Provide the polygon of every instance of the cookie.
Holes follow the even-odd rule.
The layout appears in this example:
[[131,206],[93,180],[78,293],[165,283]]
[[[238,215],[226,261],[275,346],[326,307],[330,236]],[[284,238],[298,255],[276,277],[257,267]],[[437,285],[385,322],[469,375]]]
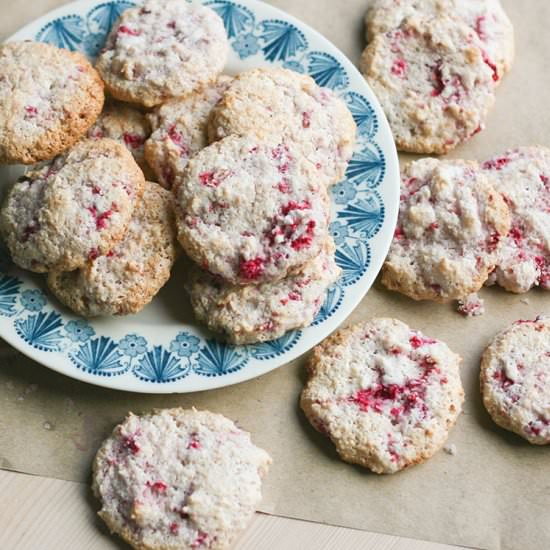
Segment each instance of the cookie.
[[189,159],[208,144],[207,131],[207,123],[212,109],[220,99],[223,93],[232,80],[230,76],[222,75],[212,84],[207,86],[200,91],[190,94],[183,98],[174,99],[166,102],[148,116],[153,131],[145,146],[145,156],[149,164],[153,169],[160,183],[167,188],[171,188],[177,175],[181,175]]
[[473,30],[465,24],[447,17],[427,18],[412,17],[404,21],[398,28],[376,36],[363,53],[360,64],[362,72],[380,101],[390,124],[398,149],[411,152],[445,154],[483,129],[485,119],[495,100],[495,81],[498,77],[495,66],[486,60],[481,41]]
[[222,334],[226,340],[233,344],[248,344],[276,339],[290,330],[306,327],[311,324],[323,303],[326,289],[339,278],[341,271],[334,259],[335,245],[330,238],[320,254],[308,263],[298,272],[275,283],[239,286],[228,285],[218,278],[196,267],[193,271],[186,286],[196,317],[211,330]]
[[428,459],[443,446],[461,411],[464,395],[459,374],[460,357],[451,351],[445,343],[426,337],[396,319],[378,318],[340,330],[316,347],[308,365],[309,378],[301,395],[301,406],[310,422],[316,429],[330,438],[341,458],[345,461],[362,465],[377,473],[393,473]]
[[122,103],[114,101],[108,101],[98,119],[88,132],[88,138],[100,139],[107,138],[112,139],[126,146],[144,173],[146,177],[152,175],[152,172],[144,157],[144,145],[151,133],[151,127],[145,115],[136,109]]
[[228,41],[222,20],[212,9],[198,4],[191,4],[178,0],[147,0],[142,6],[126,10],[115,23],[107,39],[105,47],[97,59],[96,66],[104,81],[107,89],[115,98],[150,107],[160,104],[173,97],[180,97],[196,91],[216,78],[223,68],[229,51]]
[[25,42],[0,43],[0,163],[16,163],[29,164],[50,159],[68,149],[84,135],[97,118],[103,106],[104,100],[103,84],[98,74],[82,54],[41,43]]
[[83,266],[87,261],[107,252],[122,238],[130,221],[134,207],[142,194],[144,182],[143,174],[126,148],[111,139],[97,140],[82,140],[72,149],[41,168],[26,174],[15,183],[8,193],[0,211],[0,231],[15,263],[21,267],[36,272],[45,272],[53,270],[71,271]]
[[319,87],[311,77],[283,69],[253,69],[237,76],[213,111],[209,124],[209,136],[212,141],[232,134],[253,135],[261,139],[275,135],[287,142],[293,142],[316,167],[320,176],[326,179],[329,185],[337,182],[344,177],[347,165],[352,156],[355,143],[356,127],[352,116],[345,103],[329,89]]
[[249,435],[224,416],[206,411],[188,410],[178,408],[159,410],[140,416],[130,414],[103,443],[95,458],[93,466],[93,492],[103,505],[98,513],[112,531],[119,535],[133,547],[140,550],[188,550],[202,548],[220,550],[228,548],[249,523],[261,499],[262,478],[267,474],[271,459],[267,453],[253,444]]
[[404,20],[412,16],[422,16],[427,17],[449,15],[454,19],[460,20],[474,30],[481,42],[488,61],[498,67],[498,73],[499,77],[510,70],[513,62],[515,46],[513,25],[503,9],[500,0],[376,0],[370,4],[366,17],[367,38],[369,42],[376,35],[385,33],[399,27]]
[[540,317],[533,321],[517,321],[510,327],[498,334],[484,352],[481,361],[480,382],[484,405],[493,419],[498,425],[519,435],[531,443],[541,445],[550,444],[550,317]]
[[169,279],[171,269],[177,257],[179,248],[176,237],[171,194],[155,183],[146,182],[142,199],[136,207],[125,235],[107,254],[89,260],[81,269],[69,272],[50,272],[47,281],[51,292],[65,305],[79,315],[86,317],[105,315],[124,315],[136,313],[149,303]]
[[511,211],[512,223],[509,233],[504,237],[498,258],[495,272],[496,282],[507,290],[516,293],[523,293],[536,286],[549,290],[550,286],[550,149],[543,147],[524,147],[508,151],[485,162],[482,167],[496,180],[498,189]]
[[391,246],[383,268],[382,282],[387,288],[401,292],[416,300],[428,299],[441,302],[462,298],[480,290],[496,263],[503,236],[507,234],[510,227],[509,210],[489,176],[474,162],[451,160],[421,159],[404,167],[402,174],[400,209],[397,226]]
[[247,136],[230,136],[205,148],[189,161],[181,182],[176,183],[175,189],[178,238],[188,255],[203,268],[233,284],[272,282],[300,269],[305,263],[319,254],[328,237],[329,200],[324,182],[318,180],[316,168],[291,144],[266,142]]

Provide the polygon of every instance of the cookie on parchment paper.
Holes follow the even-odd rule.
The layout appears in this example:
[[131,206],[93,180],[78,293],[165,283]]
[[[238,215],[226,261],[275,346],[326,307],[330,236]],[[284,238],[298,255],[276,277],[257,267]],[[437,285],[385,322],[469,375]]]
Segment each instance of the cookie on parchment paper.
[[510,231],[503,239],[494,274],[497,283],[508,291],[519,293],[526,292],[536,285],[549,291],[550,287],[550,149],[539,146],[510,150],[485,162],[482,166],[495,180],[496,186],[510,209],[512,222]]
[[135,208],[127,230],[123,238],[110,250],[104,255],[91,259],[79,270],[68,272],[52,272],[47,276],[48,287],[59,300],[77,314],[86,317],[105,315],[124,315],[138,312],[148,304],[169,279],[171,269],[178,255],[179,246],[177,242],[171,193],[155,183],[146,182],[142,199]]
[[400,210],[393,241],[383,267],[382,283],[389,289],[398,291],[416,300],[431,300],[442,302],[463,298],[479,290],[487,280],[496,263],[503,236],[508,233],[510,226],[510,212],[491,178],[476,162],[455,160],[443,161],[427,158],[407,164],[402,171]]
[[140,416],[130,414],[103,443],[95,458],[93,466],[93,491],[102,504],[99,514],[111,531],[118,534],[137,550],[188,550],[202,548],[220,550],[228,548],[249,523],[261,499],[262,478],[267,474],[271,459],[267,453],[252,443],[249,434],[221,415],[205,411],[178,409],[159,410]]
[[270,142],[247,136],[229,136],[203,149],[189,161],[182,179],[174,187],[178,239],[189,256],[203,268],[233,284],[245,284],[277,281],[302,268],[305,263],[319,254],[328,236],[329,200],[325,184],[317,175],[315,166],[301,155],[300,149],[292,143]]
[[447,17],[428,18],[412,17],[407,19],[397,28],[376,36],[363,53],[360,64],[361,71],[379,99],[390,124],[398,149],[411,152],[445,154],[483,129],[486,118],[495,100],[495,82],[498,78],[495,66],[486,62],[481,41],[473,30],[465,24]]
[[212,112],[209,124],[209,136],[212,141],[234,134],[243,135],[253,135],[261,139],[275,136],[286,142],[293,142],[316,167],[320,178],[326,179],[328,185],[334,184],[343,178],[354,149],[356,136],[356,126],[352,116],[344,101],[331,90],[319,87],[311,77],[285,69],[261,68],[242,73],[236,77]]
[[257,285],[234,286],[226,284],[220,279],[197,267],[192,272],[186,285],[196,317],[214,331],[221,333],[231,344],[248,344],[272,340],[284,335],[287,331],[309,326],[322,306],[327,288],[339,278],[341,271],[334,259],[335,245],[330,238],[318,256],[310,261],[299,271],[277,282]]
[[147,0],[143,5],[124,11],[111,30],[104,49],[97,59],[96,66],[104,81],[107,89],[115,98],[149,107],[158,105],[173,97],[180,97],[193,92],[215,79],[224,67],[229,48],[223,22],[214,10],[200,4],[192,4],[178,0]]
[[29,164],[50,159],[68,149],[84,135],[100,114],[104,101],[103,83],[95,70],[81,53],[60,49],[48,44],[29,42],[12,42],[0,45],[0,163],[16,163]]
[[143,174],[126,148],[113,140],[107,139],[97,140],[89,139],[81,141],[69,151],[39,169],[25,174],[9,190],[0,211],[0,230],[16,264],[31,271],[44,272],[55,270],[70,271],[83,266],[89,259],[108,252],[123,236],[130,221],[133,211],[143,192],[144,180]]
[[207,125],[211,111],[220,99],[232,80],[230,76],[220,75],[215,82],[205,87],[200,91],[192,93],[183,98],[179,98],[167,101],[147,116],[152,128],[152,134],[145,144],[145,157],[155,173],[160,183],[167,188],[171,188],[176,178],[181,176],[189,159],[208,144]]
[[541,445],[550,444],[550,317],[540,317],[532,321],[528,320],[516,321],[512,326],[499,333],[482,354],[480,381],[484,405],[493,419],[498,425],[519,435],[531,443]]
[[393,473],[428,459],[443,446],[461,411],[464,395],[459,373],[460,357],[449,349],[445,343],[426,337],[396,319],[377,318],[338,331],[316,347],[308,365],[309,378],[301,394],[301,406],[310,422],[316,429],[330,438],[343,460],[365,466],[377,473]]

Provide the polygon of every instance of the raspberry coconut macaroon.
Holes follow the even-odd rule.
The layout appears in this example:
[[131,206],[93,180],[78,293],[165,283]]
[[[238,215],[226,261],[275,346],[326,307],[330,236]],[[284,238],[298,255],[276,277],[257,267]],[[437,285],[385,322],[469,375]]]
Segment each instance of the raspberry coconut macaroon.
[[32,164],[40,161],[49,160],[68,149],[84,136],[101,111],[104,101],[104,87],[99,75],[82,54],[55,47],[47,44],[30,42],[13,42],[0,45],[0,163],[12,163]]
[[327,240],[330,209],[325,181],[319,178],[315,167],[292,144],[261,141],[252,137],[230,136],[205,148],[189,161],[182,179],[174,188],[178,239],[189,256],[203,268],[232,284],[255,284],[278,281],[302,268],[304,264],[319,254]]
[[271,460],[267,453],[253,444],[249,434],[221,415],[209,412],[177,408],[160,410],[140,416],[130,414],[103,443],[95,458],[93,466],[93,492],[101,502],[99,514],[111,531],[119,535],[133,547],[140,550],[194,550],[198,549],[221,550],[229,548],[239,534],[246,528],[261,500],[262,479],[267,473]]
[[497,188],[510,209],[512,221],[510,231],[503,237],[494,274],[497,283],[508,291],[519,293],[523,293],[537,286],[546,290],[550,290],[550,149],[543,147],[523,147],[508,151],[485,162],[482,167],[498,183]]
[[17,181],[8,192],[0,211],[0,231],[15,263],[21,267],[35,272],[60,271],[70,271],[84,266],[86,262],[108,252],[123,237],[130,222],[134,208],[141,198],[145,182],[143,174],[131,155],[124,146],[112,140],[82,140],[74,148],[37,170],[29,172]]
[[115,98],[149,107],[158,105],[173,97],[181,97],[198,90],[216,79],[224,67],[229,49],[227,38],[222,20],[215,11],[207,7],[178,0],[148,0],[140,7],[131,8],[125,11],[113,26],[105,46],[97,60],[96,67],[104,81],[107,89]]
[[464,395],[459,373],[460,357],[451,351],[446,344],[423,335],[396,319],[378,318],[340,330],[316,347],[307,366],[309,377],[301,396],[301,407],[314,428],[329,437],[344,461],[364,466],[379,474],[396,472],[428,459],[443,446],[461,411]]
[[550,317],[540,317],[534,320],[520,320],[497,335],[482,355],[480,381],[484,405],[494,421],[500,426],[517,434],[533,444],[542,445],[550,444]]
[[382,282],[387,288],[400,292],[416,300],[433,300],[439,302],[463,299],[481,288],[496,265],[503,238],[510,230],[510,214],[507,206],[487,173],[481,169],[477,163],[457,160],[441,161],[434,159],[423,159],[409,164],[402,171],[400,208],[397,226],[389,252],[383,267]]

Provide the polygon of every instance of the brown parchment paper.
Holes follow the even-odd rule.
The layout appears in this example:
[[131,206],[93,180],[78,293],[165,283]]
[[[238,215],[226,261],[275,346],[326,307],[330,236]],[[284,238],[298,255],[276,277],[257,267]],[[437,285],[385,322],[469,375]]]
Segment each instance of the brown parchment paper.
[[[464,319],[454,311],[454,306],[415,302],[375,285],[347,322],[359,321],[372,316],[395,316],[430,335],[443,339],[464,358],[462,376],[466,392],[465,409],[449,439],[458,448],[455,456],[440,452],[425,464],[393,476],[381,477],[339,461],[332,446],[307,424],[297,405],[303,378],[303,358],[269,374],[241,385],[193,395],[146,396],[108,390],[80,383],[43,368],[0,342],[0,467],[71,480],[88,481],[90,461],[99,443],[127,412],[179,405],[211,409],[233,418],[252,433],[255,441],[271,453],[275,462],[266,483],[261,511],[321,522],[479,548],[546,550],[550,547],[550,448],[535,447],[494,425],[482,407],[478,387],[479,354],[495,333],[517,318],[531,318],[540,313],[550,314],[550,293],[534,291],[520,297],[493,287],[482,291],[488,313],[478,319]],[[499,89],[497,104],[483,133],[451,156],[482,159],[513,145],[550,144],[550,112],[547,106],[550,87],[549,35],[550,3],[546,0],[502,0],[516,26],[517,62]],[[368,0],[273,0],[275,4],[315,27],[341,48],[355,62],[364,46],[362,19]],[[32,3],[1,0],[0,40],[27,22],[59,4],[59,0],[36,0]]]

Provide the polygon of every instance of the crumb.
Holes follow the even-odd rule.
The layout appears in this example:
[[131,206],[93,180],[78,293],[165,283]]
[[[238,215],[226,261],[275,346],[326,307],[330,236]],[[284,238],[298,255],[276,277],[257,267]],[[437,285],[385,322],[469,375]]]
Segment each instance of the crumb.
[[444,452],[452,456],[455,456],[457,453],[457,448],[455,444],[450,444],[443,447]]
[[47,421],[45,421],[42,426],[43,426],[44,429],[49,431],[54,429],[55,428],[54,424],[51,423]]
[[462,299],[458,300],[458,304],[457,311],[464,316],[469,317],[479,316],[485,313],[484,302],[477,294],[478,293],[473,293]]
[[529,301],[527,298],[524,298],[520,300],[520,302],[526,305],[529,305],[530,302]]

